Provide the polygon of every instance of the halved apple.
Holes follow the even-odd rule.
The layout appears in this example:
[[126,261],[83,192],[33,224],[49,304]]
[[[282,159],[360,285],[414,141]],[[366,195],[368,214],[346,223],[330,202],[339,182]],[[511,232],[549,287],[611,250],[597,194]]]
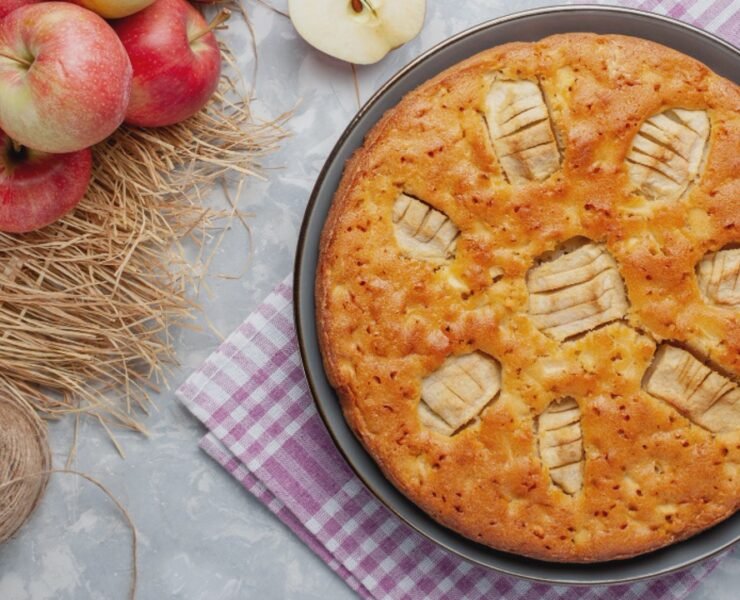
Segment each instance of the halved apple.
[[371,64],[379,61],[390,51],[413,39],[420,31],[425,19],[426,0],[289,0],[289,13],[296,30],[308,43],[329,55],[356,64]]

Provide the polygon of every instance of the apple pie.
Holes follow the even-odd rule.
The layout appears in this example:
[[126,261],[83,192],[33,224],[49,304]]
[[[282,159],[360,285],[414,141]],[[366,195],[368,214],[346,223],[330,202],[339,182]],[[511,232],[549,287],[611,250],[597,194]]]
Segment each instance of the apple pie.
[[350,426],[389,479],[418,506],[447,527],[492,548],[552,561],[587,562],[629,557],[680,541],[736,513],[740,500],[740,88],[684,54],[641,39],[613,35],[571,34],[493,48],[453,67],[416,89],[385,115],[347,165],[323,232],[316,289],[318,330],[325,366]]

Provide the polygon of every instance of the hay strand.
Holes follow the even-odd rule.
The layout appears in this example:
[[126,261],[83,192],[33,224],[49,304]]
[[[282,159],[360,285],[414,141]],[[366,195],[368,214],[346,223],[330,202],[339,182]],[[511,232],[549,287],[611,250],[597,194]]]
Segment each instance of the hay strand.
[[289,14],[288,13],[277,8],[265,0],[256,0],[256,1],[275,13],[279,15],[284,17],[289,18]]
[[360,110],[362,106],[359,86],[359,82],[357,74],[357,69],[355,63],[350,63],[353,80],[354,89],[356,102],[358,110]]

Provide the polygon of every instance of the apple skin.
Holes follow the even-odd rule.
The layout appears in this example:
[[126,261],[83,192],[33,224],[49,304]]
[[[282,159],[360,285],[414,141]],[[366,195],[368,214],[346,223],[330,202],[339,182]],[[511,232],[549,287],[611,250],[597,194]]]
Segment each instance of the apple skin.
[[92,11],[107,19],[115,19],[129,16],[143,9],[152,4],[156,0],[68,0]]
[[42,2],[17,9],[0,22],[0,128],[21,144],[37,150],[54,153],[74,152],[94,145],[112,134],[123,121],[130,96],[132,69],[126,52],[113,30],[101,17],[88,10],[72,4],[60,2]]
[[12,12],[16,9],[22,6],[39,2],[42,0],[0,0],[0,20]]
[[49,225],[74,208],[85,195],[91,178],[92,166],[92,153],[89,149],[67,154],[50,154],[23,147],[16,151],[11,140],[4,132],[0,131],[0,231],[11,233],[26,233]]
[[200,13],[185,0],[157,0],[153,5],[134,15],[114,22],[113,26],[129,55],[133,68],[133,87],[126,118],[126,124],[143,127],[158,127],[176,124],[196,114],[209,100],[218,86],[221,68],[221,54],[215,37]]

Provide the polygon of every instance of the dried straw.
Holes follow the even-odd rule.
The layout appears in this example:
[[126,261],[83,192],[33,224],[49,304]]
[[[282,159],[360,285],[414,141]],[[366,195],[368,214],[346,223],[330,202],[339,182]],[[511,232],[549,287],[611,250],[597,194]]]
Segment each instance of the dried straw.
[[265,0],[257,0],[257,2],[263,5],[269,9],[270,10],[284,17],[289,18],[289,14],[288,13],[277,8]]
[[[196,252],[195,262],[207,264],[207,242],[217,219],[226,215],[203,206],[202,198],[219,181],[259,176],[259,161],[284,138],[281,122],[255,123],[248,102],[227,68],[217,95],[202,112],[182,124],[155,130],[124,128],[94,150],[95,168],[90,190],[77,209],[58,222],[38,232],[24,235],[0,234],[0,397],[31,406],[50,418],[66,413],[91,414],[113,436],[111,425],[121,425],[144,433],[137,417],[137,409],[147,412],[148,393],[165,379],[165,369],[175,363],[172,329],[191,325],[197,307],[189,295],[201,274],[195,271],[186,254]],[[225,49],[226,65],[234,65],[231,57]]]
[[[37,506],[46,487],[51,461],[51,456],[44,423],[28,405],[11,401],[0,396],[0,545],[10,538],[25,522]],[[42,476],[35,476],[39,473],[47,473]]]

